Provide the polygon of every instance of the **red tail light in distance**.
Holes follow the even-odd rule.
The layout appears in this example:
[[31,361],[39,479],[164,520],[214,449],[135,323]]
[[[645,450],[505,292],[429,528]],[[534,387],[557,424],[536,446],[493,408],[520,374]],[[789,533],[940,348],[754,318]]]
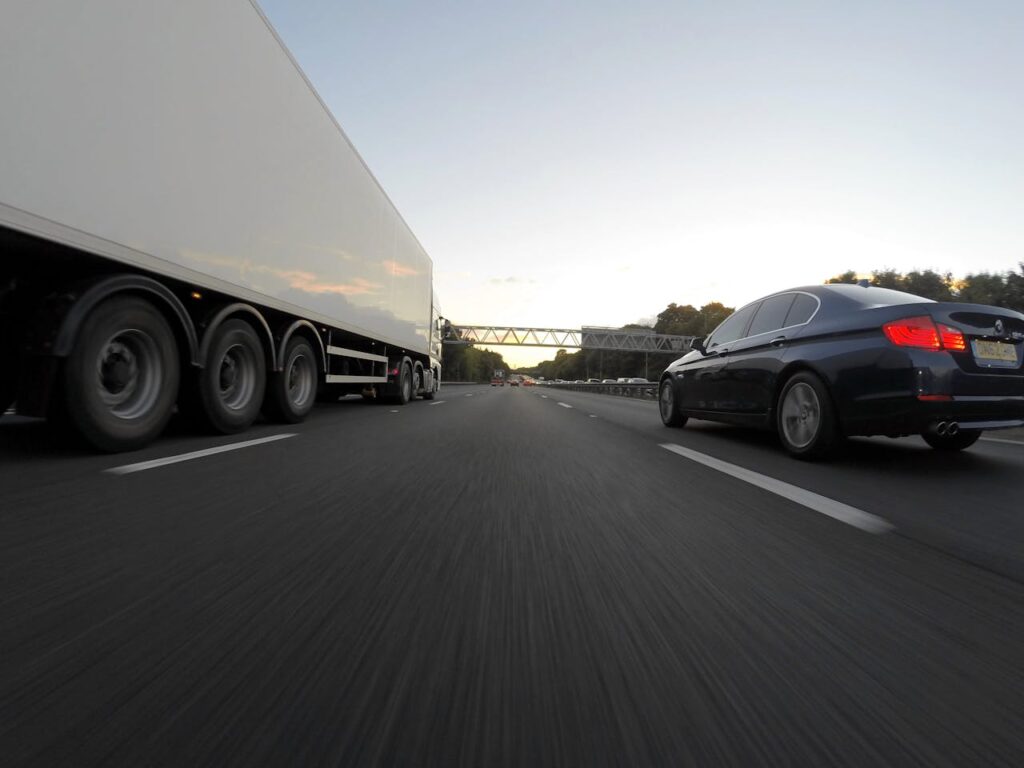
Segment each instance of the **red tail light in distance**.
[[918,316],[889,322],[883,325],[882,329],[888,339],[895,345],[933,350],[964,351],[966,347],[966,342],[961,331],[950,326],[935,323],[930,316]]

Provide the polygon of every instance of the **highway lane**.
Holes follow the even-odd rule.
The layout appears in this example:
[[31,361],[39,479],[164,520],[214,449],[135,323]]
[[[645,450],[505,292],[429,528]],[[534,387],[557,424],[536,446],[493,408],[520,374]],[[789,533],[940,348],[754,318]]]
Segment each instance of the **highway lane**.
[[[9,764],[325,764],[526,765],[789,764],[1016,765],[1024,751],[1024,587],[1011,568],[944,548],[904,530],[928,500],[936,509],[933,529],[964,542],[953,521],[957,499],[971,497],[975,526],[1004,524],[981,539],[1016,536],[1014,510],[997,511],[1013,494],[978,482],[962,493],[953,487],[977,475],[1010,483],[1022,467],[1015,445],[982,444],[963,472],[943,458],[938,472],[911,471],[935,456],[903,443],[855,446],[846,461],[818,467],[790,461],[763,437],[699,425],[679,431],[661,428],[652,404],[538,389],[448,388],[435,406],[421,401],[399,409],[348,400],[323,408],[298,427],[260,425],[242,438],[211,438],[181,431],[130,457],[94,456],[48,437],[39,423],[0,423],[0,761]],[[872,535],[660,448],[674,442],[893,519],[896,533]],[[121,476],[109,468],[287,432],[296,436]],[[884,505],[883,485],[899,502]]]
[[[692,419],[682,430],[669,430],[660,425],[655,402],[544,388],[541,396],[575,405],[627,429],[638,431],[657,442],[675,442],[715,457],[738,464],[856,507],[891,521],[901,534],[1024,583],[1024,440],[1011,433],[1011,442],[981,441],[964,452],[951,454],[934,451],[918,437],[892,439],[883,437],[851,439],[832,461],[819,463],[796,462],[786,454],[772,434]],[[1006,433],[994,432],[989,434],[996,438]]]

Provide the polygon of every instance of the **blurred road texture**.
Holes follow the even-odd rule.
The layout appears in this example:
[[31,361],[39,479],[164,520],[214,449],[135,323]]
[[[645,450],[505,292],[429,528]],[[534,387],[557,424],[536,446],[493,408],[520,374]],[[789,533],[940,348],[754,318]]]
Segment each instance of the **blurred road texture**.
[[[268,424],[230,439],[177,431],[135,455],[98,456],[56,437],[41,423],[10,417],[0,422],[0,759],[4,765],[803,765],[1020,766],[1024,756],[1024,442],[983,441],[962,455],[939,455],[916,438],[856,440],[831,464],[804,464],[788,458],[769,435],[693,421],[683,431],[662,428],[653,402],[537,388],[450,387],[435,400],[397,408],[348,400],[318,408],[307,423],[289,429]],[[873,533],[663,446],[673,444],[886,522]],[[115,474],[106,470],[195,452],[192,459]],[[217,454],[205,450],[268,437],[280,438]]]

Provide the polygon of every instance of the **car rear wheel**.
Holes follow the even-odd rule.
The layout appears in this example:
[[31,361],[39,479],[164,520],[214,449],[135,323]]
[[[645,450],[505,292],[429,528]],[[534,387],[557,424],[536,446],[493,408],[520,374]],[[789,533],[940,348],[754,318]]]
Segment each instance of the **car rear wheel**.
[[981,436],[983,430],[961,430],[952,435],[948,434],[941,435],[931,432],[926,432],[922,434],[923,438],[933,449],[950,452],[963,450],[974,444]]
[[683,427],[686,423],[688,418],[680,413],[678,407],[678,401],[675,394],[673,383],[671,379],[666,378],[662,381],[659,393],[659,410],[662,421],[666,426],[673,427]]
[[798,458],[810,460],[824,457],[834,449],[840,437],[836,416],[827,388],[818,376],[810,372],[802,371],[792,376],[785,384],[779,398],[777,410],[777,429],[781,442],[789,453]]

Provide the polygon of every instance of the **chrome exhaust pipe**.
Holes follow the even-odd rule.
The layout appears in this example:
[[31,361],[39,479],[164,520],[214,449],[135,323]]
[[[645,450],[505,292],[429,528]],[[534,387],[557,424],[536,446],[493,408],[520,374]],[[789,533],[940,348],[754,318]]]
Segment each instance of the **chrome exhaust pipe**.
[[959,431],[959,426],[957,422],[953,421],[948,423],[946,430],[946,434],[949,436],[955,436]]
[[934,426],[934,430],[938,436],[945,436],[947,433],[947,423],[944,421],[940,421]]

